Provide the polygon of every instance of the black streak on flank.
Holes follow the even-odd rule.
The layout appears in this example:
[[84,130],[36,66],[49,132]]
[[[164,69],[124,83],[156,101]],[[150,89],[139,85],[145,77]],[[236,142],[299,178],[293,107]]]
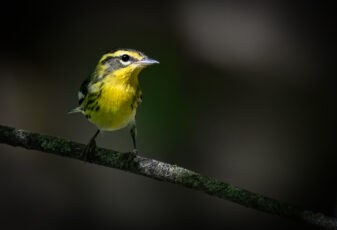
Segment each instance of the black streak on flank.
[[98,111],[100,108],[100,106],[97,106],[95,109],[95,111]]
[[[101,97],[102,91],[103,90],[100,90],[96,98],[99,99]],[[103,85],[103,84],[102,83],[102,85]]]
[[87,114],[87,115],[84,116],[88,119],[92,118],[91,117],[91,116]]
[[96,101],[96,98],[95,98],[93,99],[92,99],[87,102],[87,106],[91,104]]
[[133,104],[131,104],[131,110],[133,110],[134,106],[133,108]]

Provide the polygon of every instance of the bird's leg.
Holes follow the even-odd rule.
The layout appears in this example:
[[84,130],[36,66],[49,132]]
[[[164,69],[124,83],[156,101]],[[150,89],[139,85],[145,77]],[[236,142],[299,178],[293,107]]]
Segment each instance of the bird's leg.
[[83,152],[82,157],[85,161],[87,161],[91,162],[93,160],[95,152],[96,147],[96,143],[95,139],[100,132],[99,128],[94,135],[90,140],[90,141],[85,148]]
[[132,136],[133,148],[133,152],[134,154],[138,154],[138,152],[136,144],[136,138],[137,132],[136,125],[135,121],[133,122],[132,122],[130,130],[131,138]]

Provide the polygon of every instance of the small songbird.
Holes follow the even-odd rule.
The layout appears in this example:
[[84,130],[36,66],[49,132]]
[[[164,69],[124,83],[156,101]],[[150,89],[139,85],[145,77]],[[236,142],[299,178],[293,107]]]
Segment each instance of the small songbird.
[[98,63],[95,70],[82,84],[78,93],[79,106],[68,113],[81,112],[91,122],[96,125],[98,129],[86,147],[84,153],[84,158],[87,158],[89,154],[93,153],[96,147],[95,137],[102,131],[108,131],[119,130],[129,125],[133,144],[133,152],[137,154],[136,135],[136,124],[135,119],[137,107],[142,100],[142,95],[138,79],[138,75],[144,67],[154,64],[158,64],[159,62],[149,58],[141,52],[130,49],[118,49],[104,54]]

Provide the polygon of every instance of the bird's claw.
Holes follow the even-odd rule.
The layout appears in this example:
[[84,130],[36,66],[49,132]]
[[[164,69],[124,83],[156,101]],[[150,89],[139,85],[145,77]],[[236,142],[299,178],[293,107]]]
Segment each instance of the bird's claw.
[[85,148],[82,154],[82,158],[83,160],[88,162],[92,162],[95,156],[96,147],[96,143],[94,139],[93,141],[90,142]]
[[136,154],[137,156],[139,152],[138,149],[133,149],[132,153],[136,156]]

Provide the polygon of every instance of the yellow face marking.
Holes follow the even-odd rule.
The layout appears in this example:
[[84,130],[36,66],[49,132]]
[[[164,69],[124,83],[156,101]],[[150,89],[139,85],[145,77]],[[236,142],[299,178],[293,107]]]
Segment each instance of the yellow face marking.
[[[103,60],[105,62],[106,59],[110,57],[110,58],[117,57],[121,56],[125,54],[130,56],[138,60],[140,60],[144,58],[144,56],[143,56],[137,52],[125,50],[118,50],[117,52],[104,54],[101,58],[98,65],[96,67],[96,71],[98,78],[101,78],[105,74],[108,67],[109,69],[109,66],[102,64]],[[111,76],[116,76],[120,79],[122,79],[127,80],[127,79],[131,80],[136,76],[138,75],[139,71],[139,70],[143,69],[143,66],[141,66],[135,63],[132,63],[125,67],[121,67],[120,69],[115,70]],[[135,70],[138,69],[138,71]]]
[[143,57],[139,54],[136,52],[123,50],[119,50],[115,52],[111,54],[109,54],[113,57],[120,56],[124,54],[126,54],[132,57],[138,59],[136,60],[141,60]]
[[110,53],[103,55],[100,60],[99,63],[100,63],[108,57],[115,57]]
[[119,80],[131,82],[134,80],[136,80],[138,75],[142,69],[143,68],[140,68],[136,65],[132,64],[128,66],[127,67],[116,70],[113,74],[114,78]]

